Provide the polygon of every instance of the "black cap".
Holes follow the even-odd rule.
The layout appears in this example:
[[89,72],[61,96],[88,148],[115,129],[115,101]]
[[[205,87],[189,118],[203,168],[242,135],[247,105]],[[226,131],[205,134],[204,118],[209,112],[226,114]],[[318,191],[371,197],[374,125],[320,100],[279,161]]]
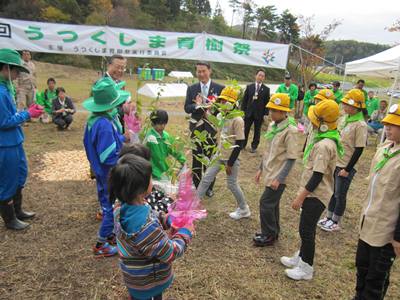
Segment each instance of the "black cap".
[[291,75],[289,74],[285,74],[285,77],[283,78],[287,79],[291,79]]

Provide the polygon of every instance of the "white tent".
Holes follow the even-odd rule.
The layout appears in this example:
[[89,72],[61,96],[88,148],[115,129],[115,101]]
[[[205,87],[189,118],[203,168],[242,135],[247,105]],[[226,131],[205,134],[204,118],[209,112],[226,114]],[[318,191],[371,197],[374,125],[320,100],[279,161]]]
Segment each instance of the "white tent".
[[387,77],[391,78],[396,77],[399,70],[400,64],[400,45],[394,47],[366,58],[346,63],[345,74],[364,75]]
[[[389,78],[394,78],[394,82],[392,88],[393,90],[397,85],[398,79],[400,71],[400,45],[394,47],[366,58],[346,63],[345,76],[348,74],[357,75],[362,75],[377,76]],[[393,102],[393,93],[391,93],[389,104],[389,108]],[[382,142],[384,136],[382,134]]]
[[167,75],[170,77],[181,79],[186,78],[193,78],[193,74],[191,72],[177,71],[172,71]]
[[169,98],[184,97],[186,96],[187,86],[186,84],[177,84],[173,83],[169,84],[169,83],[165,84],[161,83],[147,83],[142,87],[138,90],[138,94],[146,96],[152,98]]

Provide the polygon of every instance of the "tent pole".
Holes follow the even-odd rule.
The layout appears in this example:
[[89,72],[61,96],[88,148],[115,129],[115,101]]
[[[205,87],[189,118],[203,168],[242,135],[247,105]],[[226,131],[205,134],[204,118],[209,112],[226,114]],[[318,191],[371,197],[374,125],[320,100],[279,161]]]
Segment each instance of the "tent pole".
[[[394,90],[397,85],[399,75],[400,71],[400,59],[399,57],[398,66],[398,67],[392,88],[392,91],[390,97],[388,109],[389,107],[389,110],[393,102],[393,94]],[[381,140],[381,144],[384,140],[384,133],[382,133]]]
[[309,51],[297,45],[293,44],[291,44],[291,46],[299,49],[310,55],[319,59],[331,65],[340,69],[344,70],[344,68],[343,67],[336,64],[324,58]]
[[344,90],[344,85],[346,78],[347,75],[345,71],[343,76],[342,83],[342,90]]

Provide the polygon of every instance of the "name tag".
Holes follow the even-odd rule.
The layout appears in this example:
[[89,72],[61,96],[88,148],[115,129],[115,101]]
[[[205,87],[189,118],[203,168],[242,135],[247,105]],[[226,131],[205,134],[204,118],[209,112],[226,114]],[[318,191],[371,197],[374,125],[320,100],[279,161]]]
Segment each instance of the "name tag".
[[253,100],[257,100],[258,98],[258,93],[256,92],[253,97]]

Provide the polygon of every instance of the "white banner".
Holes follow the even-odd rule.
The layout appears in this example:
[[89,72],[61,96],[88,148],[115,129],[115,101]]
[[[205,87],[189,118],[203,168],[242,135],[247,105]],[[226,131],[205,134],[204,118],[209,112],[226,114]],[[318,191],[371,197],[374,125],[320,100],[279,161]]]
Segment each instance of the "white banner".
[[194,60],[201,60],[259,66],[270,68],[286,69],[289,49],[289,45],[246,40],[201,33],[185,33],[139,30],[101,26],[90,26],[24,21],[0,18],[0,48],[6,47],[21,50],[25,49],[36,52],[102,56],[111,56],[116,53],[127,57],[160,58]]

